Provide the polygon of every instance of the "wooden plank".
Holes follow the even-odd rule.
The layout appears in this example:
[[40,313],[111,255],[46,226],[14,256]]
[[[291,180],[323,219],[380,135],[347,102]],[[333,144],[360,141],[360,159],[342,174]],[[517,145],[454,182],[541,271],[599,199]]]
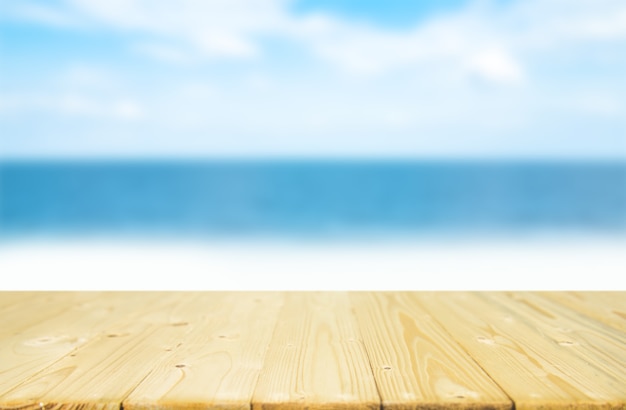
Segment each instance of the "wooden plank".
[[626,292],[602,292],[595,291],[591,292],[542,292],[543,296],[548,297],[570,308],[609,325],[623,332],[626,332]]
[[512,409],[512,402],[489,377],[427,312],[416,303],[413,294],[394,292],[351,293],[351,298],[368,353],[384,409],[444,409],[448,408],[463,409],[487,408],[492,409]]
[[30,291],[0,291],[0,314],[4,313],[4,309],[13,305],[18,304],[24,301],[37,298],[40,292]]
[[510,408],[511,404],[498,385],[515,401],[516,409],[575,408],[626,408],[626,333],[616,324],[625,305],[624,292],[500,292],[398,293],[292,292],[286,295],[269,292],[82,292],[0,293],[0,409],[95,408],[118,410],[123,402],[125,409],[224,408],[353,408],[397,408]]
[[491,292],[481,295],[491,302],[496,303],[513,311],[521,318],[540,331],[543,336],[578,357],[583,361],[596,368],[602,373],[613,376],[617,380],[626,381],[626,334],[613,328],[570,309],[542,296],[538,293],[524,292],[517,292],[495,293]]
[[[116,293],[112,296],[121,298],[114,303],[117,305],[126,304],[126,313],[132,313],[116,323],[106,327],[106,331],[9,391],[0,397],[0,408],[50,408],[71,409],[85,407],[103,409],[119,410],[123,399],[146,377],[163,356],[169,354],[187,331],[186,316],[180,312],[186,312],[186,305],[193,301],[195,294],[181,292],[169,294]],[[198,317],[204,312],[197,312]],[[155,295],[160,299],[154,300]]]
[[65,312],[78,307],[92,299],[98,298],[98,293],[94,292],[16,292],[17,297],[7,297],[11,302],[3,307],[0,311],[0,340],[4,340],[12,335],[18,334],[24,330],[35,325],[45,322]]
[[447,330],[515,402],[516,409],[569,409],[574,408],[587,409],[626,408],[626,382],[602,371],[572,352],[569,348],[555,343],[531,323],[514,310],[494,303],[476,294],[467,292],[448,292],[444,293],[425,293],[418,296],[419,301]]
[[[192,304],[188,305],[184,315],[189,331],[180,338],[172,353],[156,365],[152,371],[124,401],[122,406],[126,410],[159,408],[170,409],[191,407],[204,408],[236,409],[249,408],[252,396],[284,297],[280,292],[230,292],[217,294],[204,294]],[[203,316],[192,321],[195,312],[203,312]]]
[[301,408],[312,409],[379,409],[380,403],[373,376],[355,319],[351,311],[348,295],[343,292],[290,292],[286,297],[286,302],[278,321],[252,401],[253,409]]
[[[106,331],[117,322],[135,320],[140,313],[150,309],[158,310],[163,307],[164,303],[154,303],[168,300],[163,295],[156,293],[145,294],[140,292],[104,292],[99,294],[87,292],[88,301],[81,302],[59,315],[0,340],[0,395],[9,392],[68,355],[75,353],[79,348],[99,337],[117,334]],[[4,394],[0,399],[0,407],[6,403]]]
[[[65,298],[59,298],[59,293],[45,295],[45,310],[38,306],[34,313],[28,309],[18,311],[16,314],[3,316],[3,336],[0,340],[0,395],[26,379],[72,351],[97,335],[102,325],[111,312],[104,304],[104,300],[95,297],[88,302],[83,302],[79,296],[73,295],[77,300],[71,297]],[[42,321],[37,312],[44,310],[55,312],[59,311],[54,301],[59,302],[69,300],[70,309],[63,304],[64,313]],[[37,319],[29,319],[29,314],[34,314]],[[33,326],[28,325],[34,321]],[[26,326],[21,325],[26,322]]]

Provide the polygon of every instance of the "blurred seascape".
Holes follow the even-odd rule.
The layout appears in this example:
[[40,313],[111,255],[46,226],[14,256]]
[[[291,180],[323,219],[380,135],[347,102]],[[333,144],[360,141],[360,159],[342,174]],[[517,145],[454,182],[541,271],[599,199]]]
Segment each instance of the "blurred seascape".
[[352,0],[110,1],[24,0],[0,2],[0,272],[3,288],[26,289],[605,289],[626,288],[626,225],[626,3],[622,0],[573,1],[527,0],[364,1]]
[[6,161],[0,165],[0,236],[5,240],[13,238],[79,235],[133,237],[171,237],[306,240],[353,240],[442,237],[447,238],[483,236],[530,237],[536,235],[623,236],[626,231],[626,162],[531,162],[323,160],[297,161],[263,160],[164,161],[119,161]]

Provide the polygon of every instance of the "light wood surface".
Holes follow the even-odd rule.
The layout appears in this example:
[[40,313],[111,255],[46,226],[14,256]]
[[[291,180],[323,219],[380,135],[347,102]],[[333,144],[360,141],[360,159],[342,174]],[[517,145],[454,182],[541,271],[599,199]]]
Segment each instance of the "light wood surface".
[[623,408],[626,402],[626,380],[601,370],[606,366],[590,362],[574,352],[569,344],[560,344],[542,331],[546,325],[542,316],[552,317],[552,312],[534,307],[538,314],[529,319],[528,310],[520,303],[511,299],[507,304],[497,303],[493,298],[501,300],[502,296],[462,292],[421,294],[416,297],[429,310],[454,338],[508,394],[514,401],[517,409],[568,409],[574,407],[583,409],[604,408]]
[[489,377],[424,309],[420,307],[409,293],[372,292],[368,293],[356,293],[351,296],[383,404],[386,408],[395,409],[430,408],[478,408],[482,406],[489,406],[494,409],[509,409],[512,405],[511,401]]
[[518,292],[514,293],[509,292],[505,294],[498,293],[483,294],[488,300],[515,311],[521,318],[527,320],[531,324],[542,334],[544,338],[575,356],[579,357],[583,362],[592,364],[599,373],[614,377],[618,383],[626,379],[626,335],[604,324],[591,319],[577,312],[565,308],[539,294]]
[[[126,306],[133,303],[134,299],[123,293],[100,294],[96,293],[52,293],[47,295],[41,294],[33,304],[22,308],[1,317],[0,368],[0,395],[67,356],[96,337],[115,321],[123,319]],[[145,295],[150,298],[155,298],[156,294]]]
[[165,348],[164,358],[155,363],[154,369],[124,401],[124,409],[152,408],[156,406],[161,409],[170,408],[192,407],[245,408],[249,406],[252,396],[284,297],[277,293],[252,293],[215,293],[195,295],[195,303],[188,305],[181,315],[180,326],[184,326],[186,331],[174,344]]
[[579,312],[601,322],[605,323],[623,332],[626,332],[626,295],[622,292],[545,292],[541,295],[552,299],[575,311]]
[[83,293],[61,292],[19,292],[17,297],[10,297],[15,295],[10,293],[0,299],[0,338],[4,338],[17,333],[32,326],[46,321],[91,299],[94,295],[88,295]]
[[11,309],[21,305],[22,302],[30,300],[34,300],[38,296],[38,292],[20,291],[13,292],[4,292],[0,293],[0,314],[3,314],[6,310],[4,309],[8,308]]
[[[0,396],[0,402],[10,406],[51,406],[89,403],[97,407],[118,408],[124,395],[116,396],[115,386],[120,386],[126,394],[147,374],[143,368],[151,369],[153,357],[140,345],[143,339],[151,337],[163,344],[169,335],[159,331],[158,327],[147,320],[153,316],[166,316],[172,307],[173,294],[131,293],[112,293],[93,297],[92,301],[78,304],[72,309],[43,323],[33,326],[10,340],[0,351],[0,363],[8,369],[0,373],[4,382],[0,387],[14,386]],[[134,364],[138,357],[144,360],[139,369]]]
[[29,410],[246,409],[602,409],[626,409],[626,334],[623,321],[626,310],[626,292],[0,292],[0,410]]
[[253,409],[296,408],[314,408],[378,409],[380,405],[375,383],[355,319],[353,315],[347,294],[328,292],[321,293],[295,292],[287,295],[285,306],[278,320],[253,399]]

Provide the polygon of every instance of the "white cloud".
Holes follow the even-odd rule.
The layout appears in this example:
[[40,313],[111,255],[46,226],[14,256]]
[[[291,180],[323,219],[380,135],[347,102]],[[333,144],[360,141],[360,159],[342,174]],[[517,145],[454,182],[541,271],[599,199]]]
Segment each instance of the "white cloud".
[[[389,73],[399,69],[427,64],[463,68],[471,60],[472,71],[482,73],[486,80],[493,79],[496,83],[518,81],[522,77],[525,63],[523,55],[539,51],[544,52],[567,43],[572,44],[583,39],[597,41],[626,38],[626,3],[620,0],[579,0],[574,2],[562,0],[527,0],[514,3],[507,7],[494,8],[489,1],[473,1],[468,8],[421,23],[411,30],[396,32],[322,14],[296,16],[289,13],[290,0],[67,0],[65,7],[54,8],[30,2],[17,3],[16,13],[53,24],[80,16],[104,27],[127,32],[135,50],[164,61],[181,62],[199,58],[251,58],[263,53],[263,37],[273,36],[300,43],[318,57],[352,73],[368,75]],[[133,33],[141,33],[142,40],[134,40]],[[152,38],[146,42],[146,35]]]
[[472,72],[476,74],[484,80],[499,84],[519,84],[523,79],[524,75],[523,70],[519,63],[509,55],[506,51],[494,49],[480,52],[470,60],[468,69]]
[[6,16],[13,15],[19,18],[34,21],[53,26],[66,27],[75,26],[75,20],[66,10],[58,9],[48,5],[44,5],[36,3],[20,2],[13,2],[6,2],[0,6],[0,11],[3,12]]
[[484,31],[474,19],[461,15],[431,21],[406,32],[387,31],[370,25],[359,24],[337,19],[326,15],[319,14],[311,16],[305,16],[299,21],[298,30],[292,30],[294,37],[308,46],[315,55],[345,70],[349,73],[365,75],[379,75],[402,69],[428,64],[439,64],[458,65],[475,49],[481,47]]
[[180,64],[185,64],[191,62],[193,58],[189,53],[182,50],[181,47],[176,47],[158,43],[139,42],[131,46],[133,50],[164,62]]
[[39,93],[29,93],[25,94],[12,94],[4,95],[0,104],[0,113],[7,114],[14,116],[33,115],[38,116],[50,114],[61,116],[121,120],[139,120],[145,115],[145,111],[141,104],[135,100],[123,97],[113,98],[101,98],[84,94],[70,93],[51,94]]
[[252,57],[257,54],[257,48],[253,43],[234,33],[214,31],[212,32],[199,33],[194,40],[198,48],[209,56],[241,57],[243,58]]
[[260,33],[273,31],[284,24],[285,15],[283,7],[285,2],[278,0],[214,0],[210,1],[194,0],[155,0],[151,1],[133,0],[71,0],[70,3],[81,12],[105,25],[122,30],[139,31],[159,37],[164,36],[177,41],[185,42],[199,53],[209,57],[223,57],[246,58],[254,56],[258,50],[257,42],[254,36]]
[[133,120],[141,119],[144,114],[144,110],[138,102],[131,100],[122,99],[114,102],[111,111],[113,115],[122,119]]
[[579,30],[583,33],[597,38],[606,39],[626,39],[626,7],[622,6],[622,8],[606,18],[590,19],[591,20],[581,22]]
[[124,82],[120,80],[116,74],[102,67],[81,63],[70,63],[66,69],[59,73],[50,72],[48,78],[49,86],[45,88],[18,89],[5,92],[2,96],[0,104],[0,113],[16,117],[33,116],[37,118],[49,115],[61,117],[129,121],[136,121],[144,118],[146,114],[145,104],[139,102],[138,98],[127,95]]
[[[492,8],[487,1],[479,1],[467,8],[423,22],[410,29],[395,31],[326,14],[290,15],[287,0],[69,0],[53,12],[90,21],[90,29],[122,32],[131,51],[183,67],[161,66],[150,73],[159,84],[146,82],[133,64],[118,59],[110,63],[121,71],[115,73],[102,67],[74,62],[63,76],[49,76],[50,89],[4,95],[0,104],[3,112],[49,112],[61,116],[96,119],[120,135],[135,135],[139,145],[131,149],[191,153],[355,153],[380,154],[522,152],[586,152],[597,141],[598,151],[611,153],[626,126],[619,118],[626,106],[626,83],[597,75],[589,67],[576,72],[574,65],[594,63],[595,55],[588,51],[602,48],[626,68],[624,23],[626,4],[621,0],[520,0],[502,8]],[[264,40],[268,38],[298,50],[298,58],[308,53],[304,60],[288,61],[292,56],[279,54]],[[580,123],[588,130],[608,118],[615,122],[603,126],[604,135],[578,135]],[[235,69],[228,73],[213,62],[225,58]],[[595,62],[597,66],[617,72],[621,66]],[[111,149],[132,150],[125,144]]]
[[626,109],[625,102],[618,99],[615,96],[591,91],[572,98],[570,103],[573,109],[579,111],[583,114],[587,114],[598,115],[602,117],[613,118],[622,118],[626,117]]
[[109,90],[121,87],[119,76],[108,70],[101,67],[80,62],[73,62],[57,76],[59,85],[65,89],[78,90],[82,90],[86,89],[93,90]]

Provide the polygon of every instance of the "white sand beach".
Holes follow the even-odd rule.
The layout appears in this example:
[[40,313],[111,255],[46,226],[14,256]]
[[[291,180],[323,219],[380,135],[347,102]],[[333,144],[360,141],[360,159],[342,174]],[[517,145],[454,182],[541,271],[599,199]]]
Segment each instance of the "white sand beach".
[[0,248],[1,289],[6,290],[508,290],[626,290],[626,241],[622,239],[579,239],[547,238],[522,241],[505,240],[495,241],[404,241],[380,243],[327,243],[289,244],[265,241],[202,242],[117,240],[37,240],[5,242]]

